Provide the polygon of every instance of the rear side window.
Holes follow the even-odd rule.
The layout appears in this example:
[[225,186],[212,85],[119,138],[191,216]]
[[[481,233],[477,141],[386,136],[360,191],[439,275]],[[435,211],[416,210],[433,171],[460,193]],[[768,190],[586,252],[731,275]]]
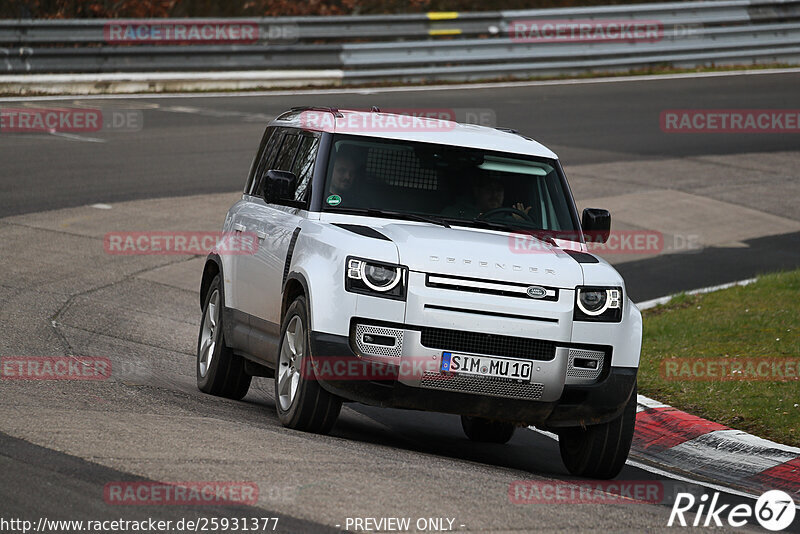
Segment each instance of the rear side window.
[[252,163],[246,184],[244,189],[244,193],[250,195],[254,194],[254,190],[257,185],[258,179],[260,175],[266,153],[271,149],[275,141],[275,137],[279,139],[279,135],[276,135],[276,128],[272,127],[268,127],[265,131],[257,154]]
[[270,168],[274,170],[291,171],[300,141],[300,136],[293,134],[285,134],[277,159]]
[[303,136],[300,145],[299,150],[291,170],[297,177],[297,186],[294,197],[295,201],[305,201],[307,197],[307,193],[308,185],[312,176],[319,143],[319,137]]
[[319,144],[319,136],[304,134],[288,129],[277,132],[270,141],[270,149],[264,151],[264,156],[258,170],[254,196],[263,197],[267,171],[271,170],[288,171],[296,175],[295,189],[288,198],[282,199],[276,203],[297,207],[306,207],[307,194],[313,173],[314,166]]
[[267,171],[273,169],[278,169],[276,159],[284,155],[283,147],[285,144],[287,137],[296,139],[296,135],[288,135],[277,129],[270,139],[268,147],[265,150],[256,172],[256,178],[252,195],[254,196],[263,197],[264,177]]

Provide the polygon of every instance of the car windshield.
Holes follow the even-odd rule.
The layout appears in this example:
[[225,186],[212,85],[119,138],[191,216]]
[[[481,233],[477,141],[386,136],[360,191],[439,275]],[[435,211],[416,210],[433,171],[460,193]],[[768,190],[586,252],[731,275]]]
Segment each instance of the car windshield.
[[441,223],[515,230],[574,231],[575,227],[564,187],[555,160],[463,147],[337,134],[334,139],[327,171],[323,207],[325,211],[358,213],[379,216],[383,213],[396,218],[423,219]]

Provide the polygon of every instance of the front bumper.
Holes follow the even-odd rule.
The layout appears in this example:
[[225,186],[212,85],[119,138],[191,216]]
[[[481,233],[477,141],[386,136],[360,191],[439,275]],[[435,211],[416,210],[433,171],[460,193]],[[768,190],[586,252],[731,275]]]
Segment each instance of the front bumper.
[[[555,397],[542,396],[542,400],[528,400],[420,387],[421,376],[393,377],[390,371],[382,375],[356,377],[318,376],[319,383],[327,390],[345,399],[378,406],[432,411],[504,420],[546,428],[553,428],[597,424],[610,421],[621,414],[635,388],[637,369],[629,367],[608,367],[599,380],[591,385],[565,385]],[[316,363],[323,363],[328,359],[363,362],[350,345],[350,337],[325,333],[311,332],[312,358]],[[540,362],[550,364],[563,376],[564,357],[558,357],[551,362]],[[431,357],[433,362],[440,350],[429,354],[419,354],[421,358]],[[384,365],[391,368],[391,364],[372,363],[371,366]]]

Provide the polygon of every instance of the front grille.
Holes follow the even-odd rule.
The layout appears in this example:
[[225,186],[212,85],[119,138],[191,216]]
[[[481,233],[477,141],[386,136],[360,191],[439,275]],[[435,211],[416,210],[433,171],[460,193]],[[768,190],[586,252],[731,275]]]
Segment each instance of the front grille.
[[533,400],[541,399],[544,389],[544,385],[539,383],[523,383],[485,377],[475,377],[464,375],[446,375],[429,372],[425,372],[422,377],[420,385],[426,388],[477,394],[500,397]]
[[421,334],[421,344],[425,347],[447,351],[460,352],[548,361],[554,359],[556,347],[555,343],[541,340],[492,334],[434,328],[423,328]]
[[535,297],[534,300],[555,302],[559,301],[559,288],[545,287],[530,284],[480,279],[434,274],[427,274],[426,279],[426,286],[434,288],[503,296],[529,299],[534,299],[528,293],[529,288],[539,288],[545,290],[545,296]]

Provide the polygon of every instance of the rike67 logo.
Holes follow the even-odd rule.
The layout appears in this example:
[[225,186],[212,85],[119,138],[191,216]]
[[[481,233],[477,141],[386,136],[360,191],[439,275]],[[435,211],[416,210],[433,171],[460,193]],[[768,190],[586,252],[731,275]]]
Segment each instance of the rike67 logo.
[[[795,504],[791,496],[781,490],[770,490],[760,496],[754,506],[747,504],[740,504],[733,506],[718,503],[720,494],[716,491],[710,499],[708,494],[701,495],[698,500],[691,493],[679,493],[673,505],[667,526],[720,527],[728,526],[733,527],[741,527],[745,525],[753,518],[764,528],[771,531],[782,531],[792,524],[796,513]],[[684,514],[694,514],[694,520],[689,524]]]

